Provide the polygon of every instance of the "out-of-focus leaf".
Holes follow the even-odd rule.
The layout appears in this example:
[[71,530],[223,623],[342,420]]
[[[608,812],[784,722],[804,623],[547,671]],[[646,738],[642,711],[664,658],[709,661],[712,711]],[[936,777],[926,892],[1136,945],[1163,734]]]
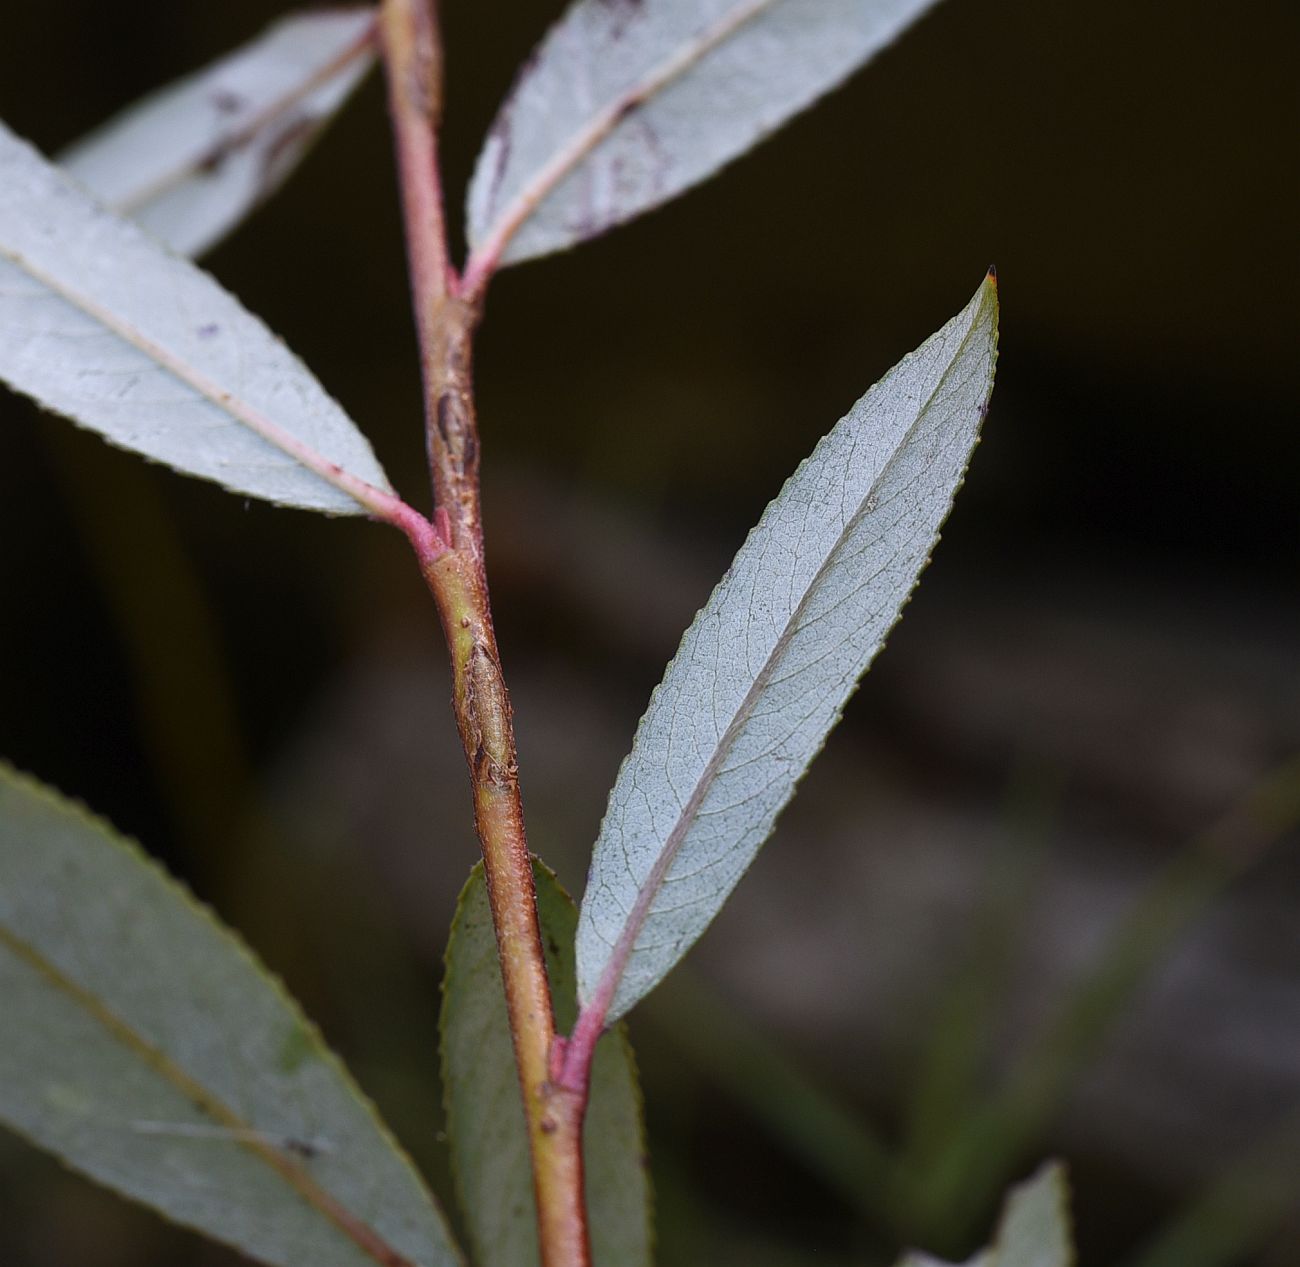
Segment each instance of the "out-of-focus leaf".
[[941,1218],[949,1231],[959,1235],[973,1223],[1045,1133],[1047,1125],[1114,1026],[1175,945],[1231,881],[1256,865],[1275,843],[1300,826],[1300,756],[1293,754],[1263,775],[1222,818],[1203,831],[1161,869],[1108,932],[1097,955],[1059,1000],[1056,1010],[1017,1055],[1002,1083],[955,1121],[941,1152],[918,1177],[913,1196],[923,1226]]
[[1298,1196],[1296,1178],[1300,1173],[1300,1112],[1292,1112],[1260,1143],[1252,1146],[1194,1195],[1189,1205],[1165,1224],[1143,1248],[1124,1261],[1124,1267],[1229,1267],[1247,1260],[1283,1264],[1286,1257],[1268,1258],[1268,1245],[1273,1240],[1294,1245],[1294,1223]]
[[471,246],[507,263],[528,259],[576,244],[667,200],[714,173],[842,81],[935,2],[931,0],[577,0],[550,33],[524,68],[485,141],[470,187],[467,213]]
[[207,250],[234,228],[247,213],[277,189],[373,63],[374,9],[360,8],[301,13],[279,21],[252,42],[209,67],[159,90],[113,118],[60,155],[59,162],[111,209],[133,219],[179,254],[195,256]]
[[268,1264],[290,1267],[437,1267],[461,1262],[436,1205],[412,1167],[314,1028],[239,942],[138,850],[91,816],[34,782],[0,765],[0,1120],[97,1181]]
[[[964,1267],[1074,1267],[1075,1259],[1072,1237],[1068,1186],[1064,1166],[1053,1161],[1045,1165],[1031,1178],[1011,1191],[1007,1198],[993,1245],[967,1263]],[[939,1260],[914,1252],[903,1259],[898,1267],[950,1267]]]
[[993,1247],[988,1251],[986,1267],[1073,1267],[1075,1260],[1069,1204],[1069,1192],[1065,1169],[1059,1162],[1045,1164],[1031,1179],[1013,1189],[1007,1199]]
[[897,1210],[891,1187],[894,1157],[886,1140],[875,1132],[854,1104],[844,1102],[816,1071],[791,1058],[778,1041],[747,1019],[720,991],[712,989],[685,969],[675,974],[671,989],[655,994],[638,1015],[640,1024],[652,1024],[661,1042],[670,1045],[674,1060],[687,1062],[746,1110],[799,1165],[872,1221],[887,1225]]
[[652,699],[613,789],[594,853],[576,939],[579,994],[582,1005],[615,1020],[649,991],[700,936],[746,869],[894,623],[927,561],[963,476],[991,390],[997,338],[996,286],[990,275],[964,310],[887,374],[820,443],[771,504],[689,630]]
[[[449,944],[442,1021],[442,1057],[450,1142],[460,1193],[479,1267],[526,1267],[539,1261],[528,1142],[482,865],[477,864],[461,894]],[[593,1259],[597,1267],[648,1267],[651,1262],[650,1190],[645,1167],[640,1093],[630,1044],[621,1027],[603,1039],[595,1055],[584,1139],[586,1180]],[[549,977],[560,1030],[571,1029],[575,1009],[573,942],[577,916],[573,903],[544,864],[534,859],[533,870]]]
[[110,441],[234,490],[279,503],[340,514],[365,513],[390,494],[387,481],[364,436],[286,346],[203,271],[169,253],[138,227],[102,209],[65,174],[0,125],[0,378],[45,406],[99,432]]
[[[905,1121],[892,1202],[897,1216],[902,1206],[912,1208],[895,1226],[916,1227],[937,1235],[954,1214],[932,1179],[955,1134],[980,1111],[987,1096],[986,1076],[1001,1010],[1020,955],[1024,954],[1023,931],[1040,882],[1050,834],[1049,819],[1059,793],[1053,771],[1023,767],[1013,781],[1007,807],[1006,838],[985,868],[980,889],[970,894],[975,926],[950,980],[936,992],[934,1008],[918,1051],[910,1058],[913,1086]],[[1002,1192],[1012,1173],[1004,1172],[991,1192]],[[974,1176],[964,1175],[967,1190],[975,1185]]]

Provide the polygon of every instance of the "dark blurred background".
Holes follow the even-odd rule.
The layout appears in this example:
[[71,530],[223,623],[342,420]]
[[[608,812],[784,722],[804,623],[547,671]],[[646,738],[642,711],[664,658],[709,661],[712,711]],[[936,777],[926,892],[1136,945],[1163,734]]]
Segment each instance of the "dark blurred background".
[[[834,96],[706,186],[574,253],[506,271],[493,287],[478,360],[489,561],[535,846],[577,896],[608,785],[676,639],[783,478],[869,384],[959,308],[995,261],[1004,311],[998,382],[984,439],[940,549],[902,624],[756,866],[689,964],[635,1016],[664,1264],[884,1264],[901,1241],[965,1255],[988,1233],[1002,1188],[1050,1152],[1071,1162],[1083,1267],[1296,1267],[1300,1262],[1300,869],[1295,833],[1242,826],[1263,785],[1284,797],[1300,776],[1271,775],[1300,749],[1296,349],[1300,9],[1278,0],[1042,4],[1024,0],[947,0]],[[0,752],[136,834],[241,930],[315,1015],[449,1203],[434,1056],[441,946],[475,847],[434,612],[400,539],[376,526],[268,508],[141,463],[6,393],[0,412]],[[295,348],[365,429],[399,490],[426,508],[417,380],[382,90],[374,76],[282,193],[206,264]],[[281,5],[9,0],[4,11],[0,117],[50,153],[139,95],[254,36]],[[0,1138],[0,1261],[18,1267],[233,1264],[237,1258],[106,1196],[8,1137]],[[445,160],[455,225],[475,151],[519,63],[561,7],[557,0],[505,7],[448,2]]]

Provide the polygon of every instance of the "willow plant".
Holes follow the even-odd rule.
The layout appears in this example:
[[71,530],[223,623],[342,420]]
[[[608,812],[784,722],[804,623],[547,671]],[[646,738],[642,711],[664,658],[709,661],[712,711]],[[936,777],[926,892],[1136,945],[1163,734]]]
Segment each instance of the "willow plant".
[[[468,190],[468,256],[458,267],[446,237],[439,153],[443,51],[433,0],[387,0],[380,6],[291,16],[224,60],[126,111],[53,163],[0,127],[0,376],[43,406],[153,460],[275,504],[379,521],[407,538],[444,630],[482,857],[463,894],[449,945],[441,1035],[450,1143],[473,1259],[488,1267],[648,1264],[652,1238],[635,1072],[621,1020],[689,950],[737,884],[894,623],[931,552],[974,448],[991,390],[997,338],[997,289],[991,270],[964,308],[853,405],[775,497],[684,638],[640,725],[613,789],[578,909],[527,847],[509,695],[493,629],[480,502],[472,343],[499,269],[584,242],[702,181],[849,75],[929,7],[930,0],[576,0],[525,66],[485,142]],[[0,771],[0,1117],[99,1182],[266,1263],[318,1267],[438,1267],[463,1260],[436,1200],[310,1023],[239,942],[130,843],[29,776]],[[386,71],[420,361],[433,509],[426,515],[393,489],[360,428],[278,338],[192,261],[269,195],[374,61]],[[1061,1172],[1048,1169],[1013,1199],[988,1264],[1067,1263]]]

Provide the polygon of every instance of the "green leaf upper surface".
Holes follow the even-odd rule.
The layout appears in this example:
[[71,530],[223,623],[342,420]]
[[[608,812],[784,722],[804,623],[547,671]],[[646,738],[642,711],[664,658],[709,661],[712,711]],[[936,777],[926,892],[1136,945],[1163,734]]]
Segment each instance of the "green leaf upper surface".
[[[462,892],[448,950],[442,1023],[442,1056],[450,1142],[460,1193],[479,1267],[528,1267],[538,1262],[535,1209],[526,1130],[482,865],[477,864]],[[597,1267],[648,1267],[652,1260],[649,1180],[645,1170],[640,1094],[630,1044],[621,1027],[600,1040],[593,1067],[590,1101],[584,1131],[585,1166],[593,1260]],[[538,906],[558,1026],[566,1032],[574,1020],[573,940],[576,921],[575,906],[543,863],[533,860]]]
[[367,512],[355,491],[357,482],[387,496],[388,483],[365,438],[298,359],[265,327],[209,276],[166,250],[136,226],[102,209],[69,177],[0,125],[0,378],[39,403],[101,433],[110,441],[241,492],[284,504],[342,514]]
[[79,808],[0,764],[0,1120],[92,1178],[265,1263],[293,1267],[449,1267],[460,1262],[439,1210],[414,1170],[310,1023],[239,942],[139,851]]
[[935,2],[927,0],[578,0],[554,27],[526,65],[490,131],[476,165],[468,200],[469,237],[476,250],[510,226],[517,226],[502,256],[504,263],[528,259],[576,244],[667,200],[714,173],[842,81]]
[[[1068,1186],[1065,1169],[1060,1163],[1052,1162],[1045,1165],[1026,1182],[1012,1189],[1007,1198],[993,1245],[967,1263],[964,1267],[1074,1267],[1075,1255],[1073,1248]],[[940,1261],[924,1254],[913,1253],[903,1259],[898,1267],[950,1267]]]
[[280,20],[252,42],[209,67],[157,91],[103,125],[59,156],[59,163],[111,209],[136,221],[179,254],[195,257],[210,248],[283,181],[374,62],[374,9],[360,8],[299,13]]
[[577,932],[579,999],[616,1019],[654,986],[703,932],[751,861],[894,623],[928,559],[964,473],[992,387],[997,331],[996,285],[990,276],[963,311],[886,375],[817,446],[766,511],[688,632],[638,728],[631,753],[619,772],[595,848]]

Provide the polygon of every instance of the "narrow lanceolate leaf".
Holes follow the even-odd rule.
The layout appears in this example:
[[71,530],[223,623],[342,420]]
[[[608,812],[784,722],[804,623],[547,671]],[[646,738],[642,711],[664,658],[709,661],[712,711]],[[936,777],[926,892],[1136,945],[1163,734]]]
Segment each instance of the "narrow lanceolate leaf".
[[[964,1267],[1074,1267],[1075,1260],[1066,1173],[1061,1163],[1052,1162],[1045,1165],[1031,1178],[1011,1190],[1005,1204],[993,1245],[967,1263]],[[898,1267],[951,1267],[939,1260],[926,1255],[913,1253],[904,1258]]]
[[700,936],[752,860],[895,621],[927,560],[966,468],[992,386],[997,330],[996,286],[991,274],[964,310],[887,374],[818,445],[766,511],[686,635],[639,726],[631,753],[620,770],[594,852],[577,938],[579,998],[595,1017],[617,1018],[653,987]]
[[[531,1267],[539,1262],[528,1145],[492,922],[481,864],[477,864],[462,892],[448,950],[442,1021],[442,1056],[450,1142],[461,1200],[479,1267]],[[649,1182],[645,1169],[640,1093],[630,1044],[621,1028],[604,1039],[595,1057],[584,1137],[586,1179],[593,1258],[596,1267],[648,1267],[652,1261]],[[560,1029],[570,1029],[575,1012],[573,946],[577,914],[572,902],[543,863],[534,860],[533,869],[549,976]]]
[[298,359],[258,320],[205,273],[168,252],[140,228],[104,210],[67,176],[0,124],[0,379],[114,442],[186,472],[215,480],[230,489],[284,504],[341,514],[373,512],[394,500],[386,480],[365,438]]
[[138,850],[77,807],[0,764],[0,1120],[94,1179],[263,1262],[288,1267],[432,1267],[460,1263],[441,1215],[411,1166],[310,1023],[242,945]]
[[658,205],[711,175],[838,84],[933,4],[935,0],[576,0],[526,65],[491,129],[477,163],[469,193],[468,220],[471,246],[492,261],[515,262],[569,247]]
[[59,162],[110,208],[137,221],[179,254],[195,256],[209,249],[280,185],[374,62],[374,10],[368,8],[307,12],[280,20],[254,41],[206,69],[153,94],[100,127],[60,156]]

